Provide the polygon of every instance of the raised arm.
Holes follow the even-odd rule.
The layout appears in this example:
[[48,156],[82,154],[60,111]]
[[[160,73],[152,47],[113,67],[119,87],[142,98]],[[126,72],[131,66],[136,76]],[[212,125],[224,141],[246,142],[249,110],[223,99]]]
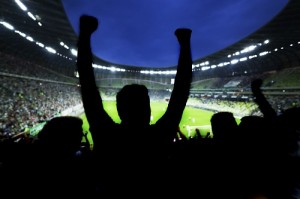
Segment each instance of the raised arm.
[[102,136],[107,132],[102,133],[101,131],[105,131],[105,126],[110,125],[114,122],[106,112],[105,112],[100,94],[95,81],[94,70],[92,66],[93,60],[93,56],[91,50],[91,36],[93,32],[97,30],[98,26],[98,20],[94,17],[84,15],[80,17],[80,27],[78,45],[78,49],[77,64],[79,75],[79,79],[81,87],[81,94],[84,108],[87,119],[89,123],[94,143],[96,143],[98,139],[102,139],[99,137]]
[[177,72],[175,79],[173,90],[171,94],[171,97],[169,102],[168,107],[164,115],[160,119],[157,123],[158,124],[166,126],[171,129],[170,133],[174,131],[174,135],[168,135],[173,138],[176,134],[176,131],[178,127],[189,96],[189,93],[192,76],[192,62],[191,49],[190,44],[191,30],[182,28],[175,31],[175,34],[178,40],[180,47],[179,57],[178,61]]
[[255,103],[257,104],[261,112],[263,113],[264,117],[268,119],[273,118],[277,115],[276,112],[269,103],[265,97],[261,90],[261,86],[263,82],[261,79],[256,79],[251,82],[251,87],[254,98]]

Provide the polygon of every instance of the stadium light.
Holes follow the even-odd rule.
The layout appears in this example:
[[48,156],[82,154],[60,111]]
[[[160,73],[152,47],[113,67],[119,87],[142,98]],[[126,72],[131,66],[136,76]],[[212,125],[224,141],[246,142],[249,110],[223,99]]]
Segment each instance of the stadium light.
[[8,29],[13,30],[14,30],[14,27],[10,24],[6,22],[2,21],[0,23],[1,24]]
[[19,0],[15,0],[15,1],[20,8],[24,11],[27,11],[27,7]]
[[240,60],[234,59],[232,61],[231,59],[231,64],[237,64],[239,61]]
[[26,39],[32,42],[34,41],[32,37],[28,36],[27,35]]
[[37,45],[43,48],[44,46],[44,44],[39,42],[36,42]]
[[253,55],[249,56],[249,59],[252,59],[257,57],[257,55]]
[[242,57],[244,58],[240,58],[239,62],[240,60],[240,62],[247,61],[247,57]]
[[26,37],[26,34],[17,30],[15,30],[15,34],[16,33],[23,37]]
[[256,45],[252,45],[250,46],[249,46],[245,48],[240,52],[242,53],[246,53],[254,50],[257,46]]
[[259,56],[263,56],[268,54],[269,52],[268,51],[264,51],[264,52],[259,53]]
[[35,22],[36,20],[36,19],[32,13],[30,12],[27,13],[29,17],[33,19]]
[[71,49],[71,53],[75,56],[77,56],[77,50],[73,49]]
[[51,53],[56,54],[56,50],[50,47],[45,47],[46,50]]

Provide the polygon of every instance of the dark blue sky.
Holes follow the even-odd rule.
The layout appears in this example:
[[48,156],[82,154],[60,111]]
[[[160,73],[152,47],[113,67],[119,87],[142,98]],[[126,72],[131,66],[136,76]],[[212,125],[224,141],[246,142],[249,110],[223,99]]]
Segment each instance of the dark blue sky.
[[92,39],[92,48],[94,53],[100,58],[113,63],[137,66],[152,67],[167,67],[176,65],[178,58],[178,44],[174,32],[176,28],[182,27],[191,28],[193,32],[191,40],[193,59],[198,59],[222,49],[242,39],[261,27],[277,15],[289,0],[62,0],[67,14],[72,25],[77,33],[78,31],[78,23],[80,15],[85,14],[96,16],[100,20],[100,25]]

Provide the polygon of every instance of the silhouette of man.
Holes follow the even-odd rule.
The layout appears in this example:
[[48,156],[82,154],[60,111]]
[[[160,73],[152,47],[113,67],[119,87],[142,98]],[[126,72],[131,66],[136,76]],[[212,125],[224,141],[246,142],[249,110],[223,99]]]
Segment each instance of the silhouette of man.
[[189,94],[190,85],[192,76],[192,62],[190,44],[191,30],[186,28],[181,28],[174,31],[180,45],[180,52],[174,86],[167,109],[163,116],[154,124],[149,125],[151,116],[150,99],[148,93],[148,89],[143,85],[134,84],[124,86],[116,95],[118,113],[121,120],[120,124],[114,122],[105,110],[103,106],[102,99],[95,81],[94,71],[92,66],[93,60],[90,43],[92,34],[98,27],[98,19],[92,16],[84,15],[80,17],[80,28],[78,44],[78,52],[77,63],[83,104],[94,142],[94,151],[99,159],[99,169],[103,186],[99,189],[107,191],[112,187],[115,191],[116,187],[125,194],[131,194],[137,190],[144,193],[151,191],[153,194],[157,189],[159,184],[163,186],[164,178],[161,174],[165,174],[167,164],[166,164],[169,148],[176,134]]

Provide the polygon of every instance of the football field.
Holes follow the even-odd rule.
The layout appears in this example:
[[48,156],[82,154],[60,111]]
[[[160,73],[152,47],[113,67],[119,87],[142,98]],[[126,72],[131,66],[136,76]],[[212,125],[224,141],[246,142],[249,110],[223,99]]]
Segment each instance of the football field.
[[[191,137],[195,136],[195,128],[201,129],[200,130],[200,132],[202,136],[206,136],[207,132],[211,132],[210,125],[210,119],[214,112],[199,109],[191,107],[186,107],[183,114],[180,124],[180,128],[186,137]],[[168,104],[165,102],[151,102],[151,124],[155,123],[165,112]],[[104,107],[107,112],[116,123],[120,123],[120,119],[117,112],[116,106],[116,102],[114,101],[104,101]],[[90,134],[88,130],[89,126],[85,116],[84,114],[80,117],[83,119],[84,123],[83,127],[84,131],[88,133],[88,138],[92,145],[92,139]]]

